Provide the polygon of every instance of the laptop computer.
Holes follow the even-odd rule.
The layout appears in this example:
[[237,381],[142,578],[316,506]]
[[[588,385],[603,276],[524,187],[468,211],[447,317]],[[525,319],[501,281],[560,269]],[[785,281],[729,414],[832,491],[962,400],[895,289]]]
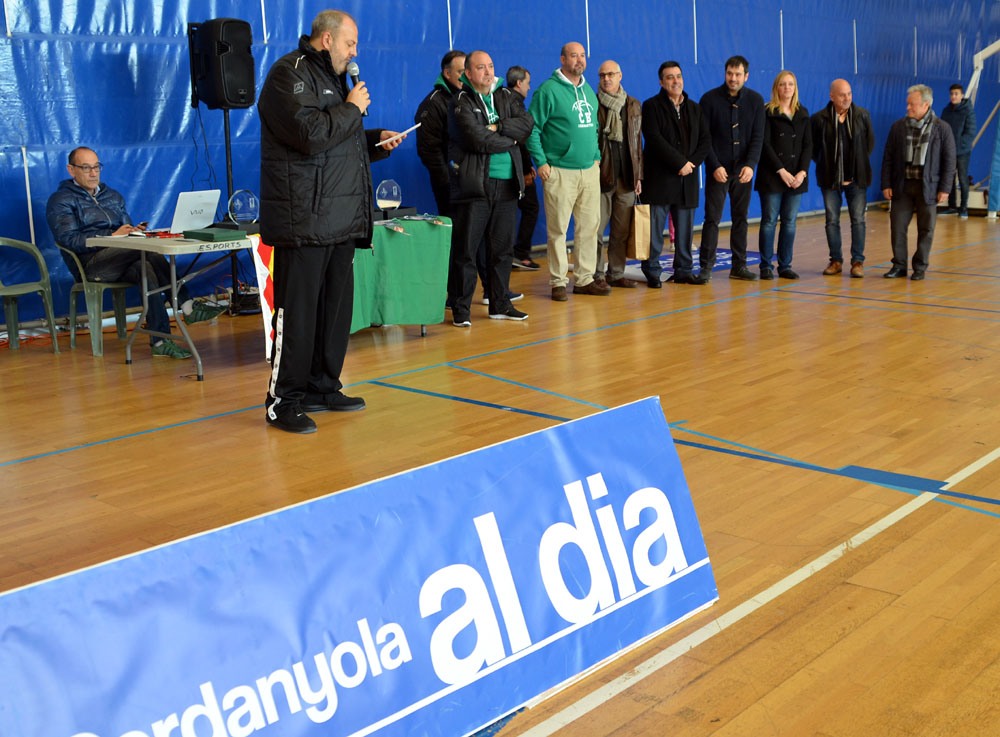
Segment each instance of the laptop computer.
[[208,227],[214,222],[217,208],[221,193],[219,189],[202,191],[184,192],[179,193],[172,221],[169,229],[159,229],[151,232],[167,232],[175,234],[181,234],[186,230],[193,230]]

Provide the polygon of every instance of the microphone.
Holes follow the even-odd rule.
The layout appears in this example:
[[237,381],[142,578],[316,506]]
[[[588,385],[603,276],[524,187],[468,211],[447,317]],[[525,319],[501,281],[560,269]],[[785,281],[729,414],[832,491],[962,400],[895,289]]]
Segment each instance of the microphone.
[[[352,81],[352,85],[356,87],[359,82],[360,78],[359,66],[352,60],[347,66],[346,70]],[[362,113],[363,118],[369,115],[367,108]]]

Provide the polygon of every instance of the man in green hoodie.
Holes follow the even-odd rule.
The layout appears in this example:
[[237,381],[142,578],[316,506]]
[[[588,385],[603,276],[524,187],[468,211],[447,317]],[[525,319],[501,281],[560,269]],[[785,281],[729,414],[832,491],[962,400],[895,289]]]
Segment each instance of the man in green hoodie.
[[576,282],[573,294],[608,295],[612,291],[605,282],[597,282],[592,278],[596,270],[597,234],[600,216],[600,183],[597,115],[599,102],[593,90],[582,76],[586,66],[586,53],[581,43],[569,42],[561,50],[561,67],[535,91],[529,110],[536,123],[527,145],[544,185],[547,237],[547,250],[553,301],[567,301],[568,267],[566,252],[566,239],[570,216],[575,218],[574,245]]

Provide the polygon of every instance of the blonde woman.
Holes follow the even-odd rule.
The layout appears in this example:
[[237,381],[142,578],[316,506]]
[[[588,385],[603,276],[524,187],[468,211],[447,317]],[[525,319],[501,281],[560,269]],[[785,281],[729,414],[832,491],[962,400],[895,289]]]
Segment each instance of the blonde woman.
[[777,253],[779,278],[799,279],[791,267],[797,214],[802,196],[808,189],[808,170],[812,152],[812,135],[808,111],[799,102],[796,76],[791,72],[786,70],[779,73],[773,82],[771,101],[765,104],[765,127],[763,147],[755,188],[759,192],[762,213],[759,234],[760,278],[767,281],[774,278],[773,265],[775,232],[780,218]]

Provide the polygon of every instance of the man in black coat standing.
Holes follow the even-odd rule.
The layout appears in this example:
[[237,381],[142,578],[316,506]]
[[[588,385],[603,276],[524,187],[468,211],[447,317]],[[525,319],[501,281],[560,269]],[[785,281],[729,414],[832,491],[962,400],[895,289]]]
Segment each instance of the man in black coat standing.
[[674,283],[702,285],[709,281],[708,273],[694,275],[692,249],[694,211],[698,204],[699,194],[698,169],[707,156],[711,146],[708,129],[700,107],[684,93],[682,71],[678,61],[665,61],[659,68],[660,92],[642,104],[643,155],[645,164],[643,192],[646,200],[651,206],[651,239],[649,259],[642,262],[642,270],[649,285],[660,284],[661,267],[659,260],[668,211],[673,220],[675,229]]
[[490,319],[521,321],[529,316],[513,307],[508,289],[513,249],[517,202],[524,190],[522,159],[518,144],[526,140],[534,125],[533,117],[523,108],[523,97],[502,85],[502,80],[495,76],[492,59],[485,51],[474,51],[466,57],[463,89],[453,98],[449,113],[449,150],[451,197],[455,213],[450,275],[453,301],[453,325],[464,328],[471,326],[470,307],[477,276],[474,260],[478,245],[485,239],[488,281],[484,286],[488,293]]
[[842,242],[840,221],[842,200],[846,199],[851,223],[851,278],[862,278],[866,237],[866,192],[873,179],[870,158],[874,145],[874,136],[870,117],[867,110],[853,103],[851,86],[845,79],[836,79],[831,83],[829,104],[811,117],[813,132],[813,158],[816,162],[816,180],[823,195],[825,210],[825,229],[829,252],[829,263],[822,275],[840,275],[843,270]]
[[964,219],[968,217],[968,205],[969,183],[968,172],[973,142],[977,131],[977,123],[974,109],[970,100],[964,98],[964,87],[957,83],[950,86],[950,103],[941,112],[941,119],[951,126],[956,145],[956,164],[958,187],[953,189],[949,198],[949,207],[945,214],[958,213],[959,217]]
[[707,159],[705,219],[703,227],[700,253],[701,275],[709,280],[715,263],[719,227],[727,194],[730,199],[731,220],[730,243],[732,254],[730,278],[754,282],[758,278],[746,267],[747,249],[747,215],[751,196],[753,175],[761,154],[765,124],[764,101],[760,94],[745,86],[749,73],[749,63],[743,56],[733,56],[725,63],[725,84],[703,94],[700,103],[711,137],[711,146]]
[[416,145],[419,158],[429,172],[432,190],[439,214],[452,217],[449,189],[448,160],[448,110],[452,97],[462,89],[461,76],[464,70],[465,53],[458,50],[451,50],[442,57],[440,74],[435,82],[433,89],[418,106],[413,121],[421,125],[416,132]]
[[937,204],[946,202],[953,185],[955,170],[955,144],[951,127],[939,119],[932,110],[933,92],[927,85],[918,84],[908,88],[906,102],[907,116],[895,122],[891,127],[884,151],[881,175],[881,186],[884,197],[891,201],[890,221],[893,257],[891,269],[884,274],[884,278],[905,278],[907,271],[907,233],[910,221],[916,211],[918,233],[916,250],[913,256],[911,280],[923,280],[928,264],[936,220]]
[[393,131],[363,129],[362,116],[371,102],[364,81],[347,90],[346,67],[357,54],[358,29],[352,17],[343,11],[329,10],[318,13],[309,36],[301,36],[298,50],[282,57],[272,66],[257,101],[261,124],[261,238],[274,248],[274,301],[272,367],[266,403],[266,422],[293,434],[316,432],[316,424],[305,412],[364,410],[364,399],[344,396],[339,378],[346,353],[353,310],[353,264],[355,247],[369,248],[372,240],[372,192],[370,158],[384,158],[400,141],[387,141],[396,135]]

